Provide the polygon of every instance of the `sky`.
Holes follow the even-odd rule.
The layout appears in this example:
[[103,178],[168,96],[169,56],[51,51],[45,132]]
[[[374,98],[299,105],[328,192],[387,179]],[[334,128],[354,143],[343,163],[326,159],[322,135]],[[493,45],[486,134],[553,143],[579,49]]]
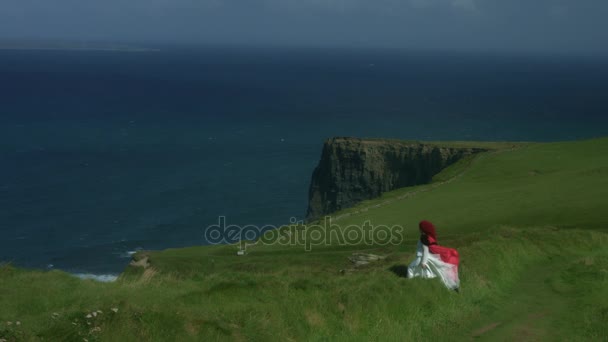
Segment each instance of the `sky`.
[[513,52],[532,52],[589,55],[608,54],[608,0],[0,0],[0,40],[72,40],[150,43],[190,43],[199,44],[343,47],[502,51]]

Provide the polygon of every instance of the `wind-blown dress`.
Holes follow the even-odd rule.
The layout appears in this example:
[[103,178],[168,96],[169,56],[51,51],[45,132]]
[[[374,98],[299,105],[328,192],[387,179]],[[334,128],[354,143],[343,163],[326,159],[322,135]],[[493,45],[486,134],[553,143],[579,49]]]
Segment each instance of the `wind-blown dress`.
[[[460,285],[458,274],[459,256],[457,250],[437,245],[434,238],[429,236],[423,244],[423,239],[419,240],[417,246],[416,259],[412,261],[408,267],[408,278],[420,277],[423,278],[434,278],[439,277],[448,289],[458,289]],[[421,266],[424,264],[428,265],[426,269]]]

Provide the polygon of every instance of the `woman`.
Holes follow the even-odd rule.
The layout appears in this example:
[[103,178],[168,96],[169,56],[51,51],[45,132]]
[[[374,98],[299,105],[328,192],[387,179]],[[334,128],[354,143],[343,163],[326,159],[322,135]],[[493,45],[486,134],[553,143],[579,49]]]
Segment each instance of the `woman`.
[[434,224],[428,221],[420,221],[419,226],[421,237],[417,245],[416,259],[408,266],[408,278],[420,277],[425,278],[432,278],[439,277],[448,288],[457,291],[459,287],[458,267],[459,261],[459,256],[456,250],[438,245]]

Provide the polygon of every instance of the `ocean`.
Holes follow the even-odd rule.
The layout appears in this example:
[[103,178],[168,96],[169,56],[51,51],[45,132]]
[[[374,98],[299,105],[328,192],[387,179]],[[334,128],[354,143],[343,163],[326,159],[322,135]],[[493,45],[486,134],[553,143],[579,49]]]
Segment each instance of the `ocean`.
[[0,51],[0,260],[22,267],[61,270],[106,280],[122,271],[136,250],[205,245],[204,228],[217,223],[220,216],[225,216],[228,224],[279,225],[305,216],[310,176],[319,158],[324,139],[334,136],[376,137],[423,140],[488,140],[547,141],[581,139],[608,135],[608,61],[556,56],[533,57],[427,52],[312,49],[259,49],[166,47],[154,52],[66,51]]

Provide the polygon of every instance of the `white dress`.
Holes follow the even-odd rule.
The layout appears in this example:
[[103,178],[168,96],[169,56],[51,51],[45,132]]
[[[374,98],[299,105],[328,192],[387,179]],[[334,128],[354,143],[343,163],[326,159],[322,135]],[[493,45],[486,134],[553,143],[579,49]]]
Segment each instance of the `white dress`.
[[[440,256],[429,252],[429,248],[419,240],[417,246],[416,258],[408,265],[408,278],[420,277],[429,279],[439,277],[447,288],[451,289],[458,289],[459,287],[458,267],[455,265],[447,263],[441,260]],[[421,266],[427,264],[427,269]]]

